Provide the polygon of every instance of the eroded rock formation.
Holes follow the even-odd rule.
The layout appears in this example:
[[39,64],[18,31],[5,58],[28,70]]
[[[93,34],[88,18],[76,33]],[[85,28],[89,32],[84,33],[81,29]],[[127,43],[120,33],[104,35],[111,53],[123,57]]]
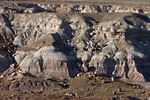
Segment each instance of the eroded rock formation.
[[[150,81],[149,75],[150,63],[149,59],[150,57],[150,27],[150,20],[148,15],[125,13],[97,13],[100,12],[121,12],[123,11],[119,10],[114,11],[112,6],[105,7],[101,7],[97,5],[89,6],[84,7],[80,5],[72,6],[75,8],[68,7],[68,5],[46,5],[44,6],[39,4],[40,8],[33,11],[25,11],[28,13],[33,13],[31,14],[24,14],[25,12],[22,12],[22,14],[2,14],[1,29],[1,36],[5,40],[1,42],[6,46],[11,46],[4,43],[9,41],[11,45],[13,43],[15,49],[10,48],[4,49],[2,58],[6,58],[9,63],[1,63],[0,67],[7,69],[11,63],[11,59],[22,71],[22,73],[29,73],[35,76],[40,77],[47,77],[45,78],[54,77],[60,78],[62,79],[75,77],[79,72],[84,71],[94,71],[99,74],[105,74],[109,76],[113,76],[123,79],[121,80],[144,81]],[[27,6],[27,4],[17,4],[20,6],[24,6],[30,8],[38,6],[33,5]],[[73,12],[78,12],[82,12],[80,13],[62,13],[63,12]],[[50,13],[39,13],[46,11]],[[56,13],[51,11],[61,12],[61,13]],[[124,11],[123,12],[132,12],[133,11]],[[64,11],[64,6],[67,8]],[[87,14],[81,14],[81,13],[89,13]],[[90,14],[94,12],[96,14]],[[116,7],[115,9],[120,9]],[[3,72],[4,70],[0,71]]]
[[12,2],[8,3],[4,2],[6,3],[1,3],[0,8],[0,12],[3,13],[31,13],[48,12],[72,12],[89,13],[95,13],[106,12],[110,13],[114,12],[131,13],[142,13],[149,14],[150,12],[150,8],[149,6],[145,4],[144,6],[131,4],[127,5],[123,4],[119,4],[103,3],[96,3],[98,4],[92,3],[74,2],[73,3],[65,2],[52,2],[44,3],[46,2],[36,3],[16,3],[18,2],[10,3]]

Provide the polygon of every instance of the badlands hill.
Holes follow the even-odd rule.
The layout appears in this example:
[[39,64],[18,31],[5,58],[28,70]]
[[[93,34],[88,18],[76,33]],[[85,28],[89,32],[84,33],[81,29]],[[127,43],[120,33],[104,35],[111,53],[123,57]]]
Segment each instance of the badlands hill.
[[[146,82],[150,81],[150,38],[150,15],[149,17],[150,10],[149,6],[143,6],[129,5],[121,4],[123,5],[115,4],[99,4],[75,3],[40,3],[8,3],[4,2],[0,4],[0,64],[0,69],[1,77],[11,81],[24,78],[24,75],[28,75],[40,78],[50,78],[67,79],[74,78],[79,75],[83,73],[87,73],[92,72],[98,75],[102,75],[110,77],[113,77],[118,80],[136,82]],[[12,86],[8,88],[11,90]],[[41,83],[44,84],[50,84],[48,83]]]
[[121,10],[121,6],[116,7],[109,5],[81,5],[76,5],[52,4],[42,5],[23,3],[24,4],[18,3],[14,4],[10,3],[8,7],[3,7],[7,4],[2,4],[0,21],[1,20],[1,63],[0,67],[1,73],[8,69],[10,65],[14,63],[18,67],[22,70],[22,73],[29,73],[36,76],[45,77],[55,77],[63,79],[66,78],[72,78],[81,72],[94,71],[100,74],[112,75],[118,77],[122,78],[123,80],[142,81],[149,81],[149,41],[149,37],[150,23],[149,14],[145,15],[142,13],[150,13],[144,9],[125,7]]

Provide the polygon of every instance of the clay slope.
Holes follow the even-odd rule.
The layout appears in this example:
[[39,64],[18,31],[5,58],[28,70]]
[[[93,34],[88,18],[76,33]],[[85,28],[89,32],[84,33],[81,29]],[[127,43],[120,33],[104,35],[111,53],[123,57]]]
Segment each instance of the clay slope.
[[[149,81],[149,44],[149,29],[150,23],[149,19],[146,15],[134,14],[126,14],[122,15],[118,18],[116,13],[112,14],[97,14],[92,18],[90,14],[67,14],[45,13],[39,13],[37,14],[16,14],[6,17],[10,20],[11,27],[15,35],[13,42],[13,44],[17,46],[16,52],[13,56],[16,62],[21,69],[23,73],[30,73],[35,76],[42,77],[56,77],[61,79],[74,77],[80,72],[94,71],[99,74],[105,74],[111,76],[115,76],[123,80],[142,81]],[[100,17],[101,21],[96,21],[95,17]],[[108,17],[114,17],[111,19]]]
[[150,20],[148,15],[125,13],[89,13],[85,14],[77,13],[48,13],[44,13],[20,14],[2,14],[0,20],[1,18],[1,39],[1,51],[0,61],[1,73],[5,71],[12,63],[15,63],[16,67],[20,68],[21,73],[29,73],[35,76],[40,77],[47,77],[45,78],[56,77],[62,79],[67,78],[71,78],[75,77],[78,73],[92,71],[98,74],[103,74],[109,76],[113,76],[117,78],[121,79],[125,81],[129,80],[134,81],[150,81],[149,72],[150,42],[149,38],[150,28]]

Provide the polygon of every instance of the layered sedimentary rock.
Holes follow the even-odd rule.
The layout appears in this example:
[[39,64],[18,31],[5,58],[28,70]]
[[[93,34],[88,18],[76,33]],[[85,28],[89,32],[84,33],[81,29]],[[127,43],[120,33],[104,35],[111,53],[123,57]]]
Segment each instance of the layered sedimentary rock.
[[[45,77],[50,77],[67,78],[74,77],[78,72],[76,65],[77,58],[75,57],[73,52],[70,50],[72,49],[69,45],[65,44],[65,40],[62,36],[68,34],[63,33],[63,27],[62,29],[59,27],[63,26],[64,22],[55,15],[57,14],[34,14],[32,15],[14,15],[19,18],[13,20],[12,23],[15,27],[12,27],[17,35],[14,41],[14,44],[17,45],[20,50],[17,51],[14,55],[15,58],[20,67],[23,71],[23,73],[27,72],[31,73],[36,76]],[[24,20],[28,20],[26,21],[24,23]],[[25,23],[27,24],[22,24]]]
[[[31,73],[36,76],[49,77],[53,76],[60,78],[74,77],[79,71],[83,64],[90,70],[91,68],[95,68],[95,72],[96,71],[101,74],[112,75],[119,77],[125,80],[128,79],[136,81],[141,81],[148,80],[149,73],[147,71],[149,68],[149,55],[148,57],[149,51],[149,39],[149,19],[147,16],[135,14],[131,15],[127,15],[122,18],[115,20],[111,20],[107,22],[103,21],[98,23],[94,22],[87,22],[82,16],[77,14],[69,15],[59,16],[59,14],[52,13],[43,15],[39,13],[40,14],[34,14],[28,15],[18,14],[14,15],[14,20],[10,22],[13,26],[12,28],[14,31],[16,36],[13,43],[18,46],[18,49],[14,56],[16,60],[23,72],[27,72]],[[66,17],[65,20],[62,18]],[[134,20],[131,19],[134,18]],[[144,19],[147,18],[147,20]]]
[[[48,78],[53,77],[61,78],[62,79],[75,77],[78,73],[83,72],[93,71],[99,74],[104,74],[110,76],[114,76],[123,80],[140,81],[150,81],[149,72],[150,60],[149,62],[150,54],[150,33],[150,20],[148,15],[125,13],[97,13],[100,12],[111,12],[112,7],[99,7],[98,5],[81,7],[76,4],[76,10],[65,5],[50,6],[48,5],[43,6],[42,4],[37,5],[19,4],[17,5],[29,8],[23,10],[22,14],[1,14],[1,36],[2,40],[1,51],[4,52],[0,52],[2,60],[0,58],[1,68],[1,72],[3,72],[8,68],[10,64],[14,63],[21,71],[21,73],[29,73],[35,76],[40,77],[44,77]],[[81,12],[79,13],[61,13],[65,11],[66,12]],[[64,6],[66,6],[66,8],[71,10],[64,10]],[[60,13],[55,13],[51,11],[62,12]],[[31,7],[35,7],[34,12]],[[53,9],[49,8],[53,6]],[[14,13],[20,13],[19,11]],[[118,11],[112,11],[115,12],[120,12]],[[24,10],[27,10],[25,13]],[[31,11],[27,11],[30,9]]]
[[[136,81],[140,81],[149,80],[148,78],[149,74],[147,70],[149,70],[149,43],[149,39],[148,41],[149,35],[149,19],[148,17],[143,15],[133,14],[134,15],[125,16],[121,21],[113,22],[113,21],[102,23],[98,25],[98,28],[95,33],[97,33],[93,36],[93,40],[102,42],[97,42],[102,44],[101,47],[101,52],[98,54],[94,54],[94,55],[89,63],[89,66],[95,66],[97,71],[101,73],[110,74],[120,77],[123,77],[124,80],[129,79]],[[99,35],[98,32],[98,30],[99,31]]]

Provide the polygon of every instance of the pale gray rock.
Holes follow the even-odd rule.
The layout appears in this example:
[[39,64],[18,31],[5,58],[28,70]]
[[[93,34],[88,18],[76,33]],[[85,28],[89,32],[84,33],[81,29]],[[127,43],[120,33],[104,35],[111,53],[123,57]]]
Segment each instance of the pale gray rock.
[[86,46],[86,45],[84,41],[81,41],[81,42],[77,44],[77,48],[78,50],[82,50],[87,47]]
[[12,55],[14,56],[17,63],[18,64],[22,63],[21,62],[25,57],[27,55],[26,52],[22,51],[18,51],[14,54],[16,55]]
[[[52,77],[56,77],[61,79],[74,77],[79,72],[76,66],[76,62],[77,58],[73,56],[75,54],[71,51],[71,47],[67,44],[65,40],[71,39],[70,31],[66,30],[66,27],[62,27],[64,23],[65,25],[67,24],[60,19],[55,15],[57,14],[50,14],[44,15],[40,14],[30,15],[26,15],[26,17],[23,15],[19,15],[17,16],[23,19],[15,19],[12,21],[13,27],[17,35],[14,41],[14,44],[19,45],[17,46],[21,48],[14,55],[15,59],[22,71],[22,73],[30,73],[35,76],[41,77],[45,77],[49,78]],[[28,22],[24,22],[25,18],[27,20],[28,18]],[[69,33],[63,33],[63,31],[67,32]],[[19,30],[24,30],[24,32],[23,32]],[[37,16],[39,16],[38,18],[37,20]],[[19,23],[20,25],[16,24]],[[61,35],[65,34],[64,35],[64,36]],[[64,40],[61,39],[64,38]],[[61,33],[56,33],[59,32]]]
[[96,13],[101,12],[101,8],[97,5],[85,5],[87,6],[83,6],[81,12],[82,13],[93,13],[91,12]]
[[102,51],[104,54],[113,55],[118,51],[117,47],[114,45],[114,41],[112,40],[110,40],[106,45],[108,46],[105,46],[102,50]]
[[[122,17],[117,18],[118,14],[105,14],[106,16],[102,14],[98,14],[94,16],[101,17],[101,20],[97,21],[97,19],[87,14],[70,14],[48,13],[37,13],[35,14],[31,12],[33,14],[14,14],[11,16],[9,15],[5,16],[8,23],[2,18],[0,25],[2,25],[1,30],[3,33],[4,39],[7,40],[7,36],[5,37],[6,33],[9,33],[13,43],[17,46],[16,52],[12,55],[18,65],[22,71],[19,73],[29,73],[35,76],[40,77],[47,77],[45,78],[55,77],[63,79],[66,78],[71,78],[77,75],[79,72],[80,67],[86,66],[85,68],[85,72],[90,71],[91,68],[95,69],[99,74],[105,74],[111,76],[118,77],[123,80],[142,81],[146,81],[150,80],[148,76],[149,76],[149,67],[150,63],[149,60],[150,50],[149,43],[150,45],[149,36],[149,17],[145,15],[135,14],[127,14],[119,15]],[[84,13],[88,12],[90,13],[97,12],[96,8],[100,9],[99,6],[85,5],[80,5],[76,6],[72,5],[54,5],[44,6],[41,4],[37,5],[45,9],[52,9],[59,12],[64,11],[76,11]],[[106,5],[103,9],[107,12],[117,9],[120,12],[130,12],[132,9],[125,7],[121,8],[121,7],[116,8],[113,6],[110,7]],[[6,63],[8,59],[3,56],[0,58],[5,58],[4,60]],[[16,36],[11,36],[13,32]],[[2,59],[2,64],[1,65],[5,66]],[[9,68],[10,64],[7,63]]]
[[[62,19],[61,21],[55,14],[48,14],[48,16],[50,17],[46,18],[47,16],[44,14],[37,14],[32,16],[30,15],[16,15],[13,17],[17,16],[16,19],[13,20],[12,23],[14,26],[13,28],[15,32],[17,35],[14,41],[14,44],[19,45],[17,46],[22,47],[24,45],[32,43],[34,41],[40,37],[44,36],[46,34],[50,34],[58,32],[59,28],[62,23]],[[41,16],[39,17],[38,18],[37,20],[37,15],[38,16]],[[28,20],[28,22],[27,22],[23,20]]]
[[108,56],[101,53],[102,54],[95,55],[92,57],[90,62],[89,63],[89,67],[95,67],[99,74],[102,74],[111,75],[114,69],[115,61],[111,56]]
[[[90,27],[86,22],[82,16],[74,15],[68,16],[67,19],[68,22],[62,21],[62,19],[53,13],[45,15],[38,14],[26,15],[26,17],[23,15],[19,15],[20,20],[17,18],[12,21],[13,27],[17,35],[14,41],[15,44],[19,46],[21,50],[18,50],[14,55],[17,62],[24,73],[28,72],[36,76],[41,77],[55,77],[63,79],[64,78],[69,78],[75,76],[79,73],[76,62],[81,64],[86,65],[87,72],[89,68],[94,68],[100,74],[113,75],[119,77],[123,80],[128,80],[145,81],[145,78],[147,78],[148,72],[145,72],[143,68],[141,69],[137,66],[142,66],[142,62],[145,62],[145,66],[149,66],[149,62],[146,60],[149,56],[145,56],[145,51],[139,51],[143,48],[141,47],[145,48],[145,46],[137,44],[137,40],[133,40],[133,38],[136,38],[141,35],[136,31],[136,36],[134,31],[125,31],[127,30],[131,30],[137,26],[130,25],[131,27],[127,27],[129,26],[126,21],[129,20],[127,16],[122,20],[114,20],[106,22],[101,23],[97,25],[93,26],[95,34],[90,36],[91,31],[88,31]],[[142,59],[142,58],[146,59],[139,63],[135,59]],[[26,23],[23,21],[29,19]],[[22,22],[20,25],[16,24]],[[39,15],[38,19],[35,18]],[[48,15],[51,19],[47,18]],[[148,42],[148,40],[143,40]],[[23,32],[19,30],[25,31]],[[77,61],[81,60],[81,62]],[[95,49],[100,48],[97,50]],[[42,19],[45,18],[45,20]]]
[[89,52],[83,52],[85,53],[80,53],[76,56],[82,60],[82,62],[87,63],[91,60],[92,54]]
[[72,77],[78,73],[78,70],[74,67],[76,67],[74,62],[73,61],[77,59],[75,58],[74,57],[65,55],[61,52],[54,52],[54,50],[51,50],[51,48],[47,46],[42,48],[38,51],[26,56],[22,61],[19,66],[20,66],[23,71],[23,73],[29,72],[30,73],[36,76],[49,77],[57,77],[62,79],[64,78],[68,78]]
[[76,94],[72,92],[67,92],[69,93],[63,94],[67,97],[75,97],[76,95]]

